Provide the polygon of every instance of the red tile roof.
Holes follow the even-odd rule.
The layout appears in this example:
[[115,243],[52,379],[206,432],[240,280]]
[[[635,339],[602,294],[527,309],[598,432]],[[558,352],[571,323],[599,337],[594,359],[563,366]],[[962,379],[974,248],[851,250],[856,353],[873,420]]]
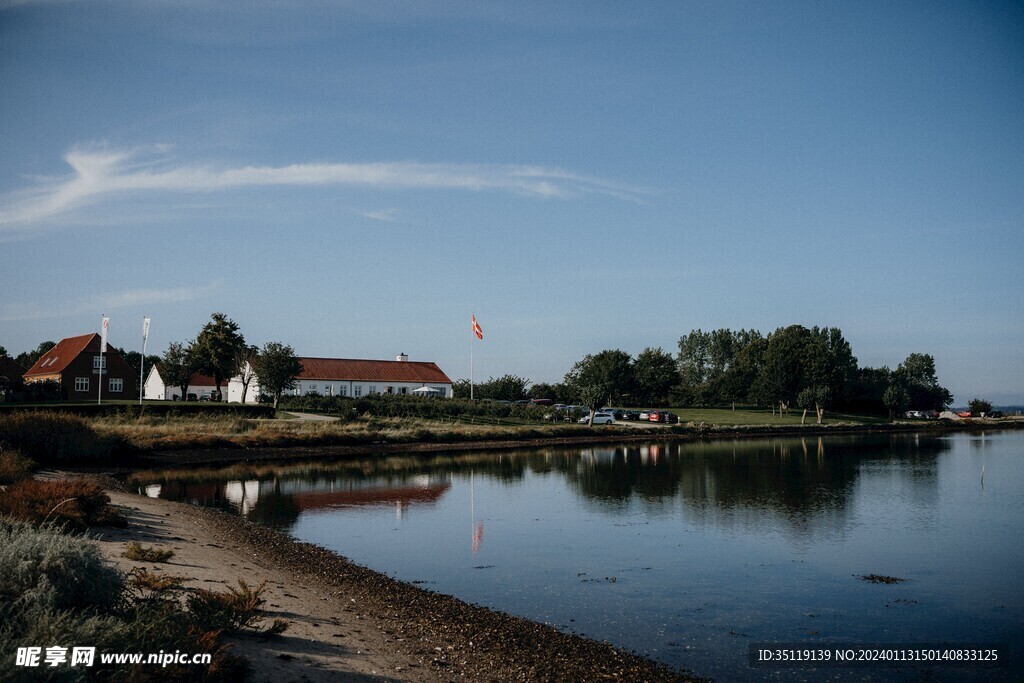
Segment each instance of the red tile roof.
[[365,360],[347,359],[309,358],[298,358],[303,368],[296,378],[301,379],[376,381],[385,382],[434,383],[451,384],[451,381],[434,362]]
[[[189,387],[195,387],[208,386],[213,387],[215,382],[213,377],[198,373],[193,373],[189,379]],[[159,376],[166,386],[166,381],[160,373],[160,367],[158,363],[155,367]],[[227,387],[229,378],[222,378],[221,387]]]
[[64,339],[42,356],[36,362],[23,376],[27,377],[37,375],[44,375],[61,373],[76,357],[87,349],[94,352],[99,352],[100,344],[100,336],[95,333],[83,335]]

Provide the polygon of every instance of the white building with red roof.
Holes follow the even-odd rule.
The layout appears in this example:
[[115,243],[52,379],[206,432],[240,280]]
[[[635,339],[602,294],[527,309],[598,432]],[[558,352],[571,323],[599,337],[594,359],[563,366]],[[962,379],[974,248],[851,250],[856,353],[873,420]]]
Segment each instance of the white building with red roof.
[[[357,398],[373,394],[418,395],[429,395],[448,398],[452,398],[452,381],[434,362],[409,361],[405,354],[400,354],[394,361],[299,357],[302,369],[296,379],[296,387],[285,394],[294,396],[311,394]],[[234,377],[228,382],[228,402],[242,402],[242,383],[240,377]],[[257,403],[260,393],[258,375],[250,382],[246,395],[246,403]]]
[[[160,373],[159,364],[152,366],[144,384],[144,398],[150,400],[178,400],[182,399],[180,386],[168,385]],[[190,377],[187,390],[188,400],[210,400],[216,389],[213,377],[194,372]],[[226,392],[227,381],[222,379],[221,391]]]

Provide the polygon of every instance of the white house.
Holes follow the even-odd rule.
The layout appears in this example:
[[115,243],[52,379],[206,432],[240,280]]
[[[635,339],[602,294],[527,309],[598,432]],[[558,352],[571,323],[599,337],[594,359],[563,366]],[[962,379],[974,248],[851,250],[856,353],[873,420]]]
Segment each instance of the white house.
[[[409,361],[405,354],[401,354],[393,361],[299,357],[302,370],[296,378],[296,387],[286,395],[303,395],[315,393],[320,395],[356,398],[372,394],[422,395],[428,393],[439,397],[452,398],[452,382],[434,362]],[[235,376],[228,384],[228,402],[242,402],[242,378]],[[261,392],[257,375],[249,384],[245,399],[245,403],[257,403]]]
[[[181,390],[179,386],[168,386],[160,374],[158,365],[154,365],[148,375],[144,385],[144,398],[155,400],[181,400]],[[198,399],[210,399],[215,391],[214,378],[194,372],[189,379],[188,394],[195,394]],[[221,391],[226,392],[228,388],[228,382],[225,378],[221,385]]]

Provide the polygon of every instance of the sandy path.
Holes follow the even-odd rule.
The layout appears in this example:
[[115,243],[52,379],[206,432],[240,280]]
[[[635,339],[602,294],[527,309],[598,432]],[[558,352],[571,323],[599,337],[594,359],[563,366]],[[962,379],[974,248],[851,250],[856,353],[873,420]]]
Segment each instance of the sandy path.
[[[285,634],[268,640],[249,635],[232,639],[233,651],[247,658],[252,665],[252,681],[358,681],[369,680],[416,681],[437,680],[431,671],[422,669],[414,658],[403,654],[400,647],[388,642],[376,625],[358,612],[355,600],[335,588],[297,580],[295,574],[247,549],[207,516],[185,505],[108,490],[114,504],[130,509],[128,529],[104,529],[99,541],[105,556],[125,572],[139,565],[159,573],[192,577],[185,585],[220,590],[242,578],[251,586],[267,581],[265,608],[270,619],[281,618],[291,623]],[[129,541],[176,551],[168,563],[146,563],[127,560],[122,554]]]

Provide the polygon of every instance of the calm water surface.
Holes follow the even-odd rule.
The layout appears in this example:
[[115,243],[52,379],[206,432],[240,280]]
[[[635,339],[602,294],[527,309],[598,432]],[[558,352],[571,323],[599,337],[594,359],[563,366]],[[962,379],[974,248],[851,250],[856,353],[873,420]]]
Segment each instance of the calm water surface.
[[[1024,669],[1024,433],[939,436],[915,435],[772,439],[382,458],[345,462],[138,474],[132,481],[150,495],[220,507],[336,551],[357,562],[436,591],[585,634],[721,680],[805,679],[909,680],[1016,679]],[[996,670],[915,668],[800,671],[753,669],[747,665],[748,644],[758,642],[845,643],[1002,643],[1010,648],[1010,666]],[[870,573],[907,579],[891,586],[857,578]]]

